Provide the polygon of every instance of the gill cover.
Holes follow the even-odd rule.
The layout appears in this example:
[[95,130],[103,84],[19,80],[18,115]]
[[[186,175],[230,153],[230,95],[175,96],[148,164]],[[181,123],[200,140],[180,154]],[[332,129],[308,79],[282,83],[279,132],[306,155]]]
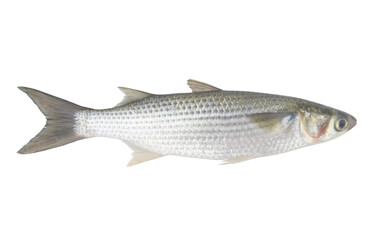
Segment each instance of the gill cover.
[[314,143],[318,141],[324,136],[328,129],[330,122],[331,118],[332,117],[327,115],[314,113],[307,112],[303,112],[302,114],[300,127],[303,134],[303,136],[306,141],[310,143]]

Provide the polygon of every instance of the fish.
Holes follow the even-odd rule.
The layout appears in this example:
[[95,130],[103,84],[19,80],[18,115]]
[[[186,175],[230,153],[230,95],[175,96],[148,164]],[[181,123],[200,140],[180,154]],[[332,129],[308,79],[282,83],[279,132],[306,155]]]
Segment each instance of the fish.
[[168,155],[207,159],[223,160],[223,164],[236,163],[255,158],[283,153],[335,139],[347,132],[355,126],[357,122],[356,118],[345,112],[313,102],[298,98],[264,93],[241,91],[225,91],[206,83],[190,79],[187,83],[193,92],[161,95],[149,93],[129,88],[118,87],[124,94],[123,100],[113,108],[101,109],[94,109],[80,106],[65,100],[31,88],[19,87],[21,91],[25,92],[34,102],[47,119],[44,128],[24,146],[17,153],[26,154],[38,152],[65,145],[78,140],[95,137],[104,137],[122,140],[133,150],[132,157],[127,166],[131,166]]

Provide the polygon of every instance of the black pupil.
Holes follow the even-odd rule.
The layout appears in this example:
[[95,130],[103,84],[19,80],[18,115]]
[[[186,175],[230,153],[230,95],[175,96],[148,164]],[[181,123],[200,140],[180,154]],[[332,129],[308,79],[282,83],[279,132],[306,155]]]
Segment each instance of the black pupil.
[[342,129],[347,126],[346,125],[346,123],[347,125],[346,120],[342,120],[344,119],[340,120],[338,124],[339,124],[339,128]]

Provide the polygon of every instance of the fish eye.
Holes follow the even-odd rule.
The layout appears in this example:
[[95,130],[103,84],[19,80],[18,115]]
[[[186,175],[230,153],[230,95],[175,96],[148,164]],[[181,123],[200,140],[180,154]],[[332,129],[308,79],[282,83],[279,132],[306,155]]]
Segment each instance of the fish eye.
[[341,131],[343,130],[347,127],[348,123],[346,119],[341,119],[337,120],[337,121],[335,125],[336,130]]

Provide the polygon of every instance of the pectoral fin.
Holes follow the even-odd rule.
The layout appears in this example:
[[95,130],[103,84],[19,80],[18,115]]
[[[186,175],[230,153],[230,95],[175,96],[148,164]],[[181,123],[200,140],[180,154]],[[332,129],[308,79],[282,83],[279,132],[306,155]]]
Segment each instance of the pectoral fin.
[[263,130],[275,133],[276,132],[280,132],[285,130],[293,123],[297,116],[297,113],[293,112],[279,112],[277,113],[265,113],[253,114],[248,116],[249,120],[259,128]]
[[132,154],[133,157],[132,158],[129,162],[127,166],[129,167],[151,160],[158,158],[163,156],[163,155],[153,152],[146,150],[129,142],[123,141],[126,144],[134,151]]

